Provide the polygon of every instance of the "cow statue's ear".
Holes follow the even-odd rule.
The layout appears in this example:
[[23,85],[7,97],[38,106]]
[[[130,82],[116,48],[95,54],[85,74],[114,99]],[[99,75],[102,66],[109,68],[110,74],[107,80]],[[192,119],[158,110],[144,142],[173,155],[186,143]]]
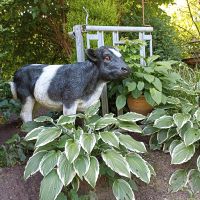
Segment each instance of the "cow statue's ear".
[[85,52],[88,58],[91,62],[97,62],[97,58],[96,51],[93,49],[87,49]]

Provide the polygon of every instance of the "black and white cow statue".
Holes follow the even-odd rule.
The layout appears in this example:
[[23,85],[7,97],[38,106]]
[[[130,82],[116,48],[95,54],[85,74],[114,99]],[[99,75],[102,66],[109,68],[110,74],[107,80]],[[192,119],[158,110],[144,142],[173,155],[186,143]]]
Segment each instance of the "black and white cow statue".
[[66,115],[76,114],[77,111],[83,111],[99,99],[103,88],[106,83],[113,80],[126,78],[130,71],[130,70],[123,60],[119,51],[112,47],[103,46],[95,50],[91,49],[86,50],[86,53],[88,60],[84,62],[80,62],[73,64],[56,65],[36,64],[31,64],[24,66],[15,72],[13,82],[10,82],[12,94],[14,98],[18,98],[22,104],[21,117],[24,122],[32,121],[32,113],[34,105],[36,102],[52,110],[63,110],[63,114]]

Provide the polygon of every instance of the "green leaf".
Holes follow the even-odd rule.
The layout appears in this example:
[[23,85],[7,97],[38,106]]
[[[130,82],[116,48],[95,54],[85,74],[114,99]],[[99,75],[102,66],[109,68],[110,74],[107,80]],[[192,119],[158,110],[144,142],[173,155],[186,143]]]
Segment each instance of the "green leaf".
[[71,163],[78,157],[80,150],[80,145],[78,141],[73,139],[69,139],[66,141],[65,148],[65,152],[66,156],[70,163]]
[[151,175],[156,176],[156,173],[153,167],[150,163],[146,162],[147,165],[150,171]]
[[164,115],[166,115],[166,111],[163,109],[158,109],[160,108],[156,109],[150,113],[150,115],[148,117],[147,122],[153,122],[157,119],[158,119]]
[[51,117],[45,116],[41,116],[39,117],[34,119],[35,122],[47,122],[45,121],[53,122],[53,119]]
[[29,133],[27,132],[29,132],[36,128],[40,127],[41,126],[40,123],[38,123],[34,121],[28,121],[30,122],[23,123],[21,127],[21,131]]
[[85,180],[94,188],[96,184],[97,178],[98,180],[99,172],[99,163],[97,159],[95,157],[91,156],[90,159],[90,164],[89,168],[87,172],[84,176]]
[[134,122],[142,120],[146,118],[144,115],[133,112],[127,112],[126,114],[118,116],[118,120],[124,121],[127,122]]
[[135,82],[126,82],[126,86],[128,87],[128,92],[130,92],[136,89],[136,85],[137,86]]
[[136,99],[140,97],[142,95],[142,91],[139,91],[137,88],[131,92],[131,96]]
[[187,180],[187,174],[186,170],[182,169],[179,169],[175,171],[171,176],[169,181],[170,189],[174,192],[176,192],[184,188],[185,186],[186,188]]
[[122,176],[128,177],[130,178],[131,176],[129,166],[127,162],[123,156],[118,152],[112,149],[108,149],[110,150],[103,151],[101,155],[103,159],[107,166],[111,168],[111,169],[117,173]]
[[53,169],[57,164],[58,163],[58,159],[60,155],[60,154],[59,150],[58,152],[54,151],[50,151],[44,156],[43,157],[40,163],[40,166],[39,166],[41,174],[44,176],[48,175]]
[[134,123],[131,122],[119,121],[118,127],[124,130],[132,132],[141,133],[142,131],[141,127],[134,122]]
[[81,180],[82,180],[82,178],[87,172],[89,168],[90,164],[90,160],[88,156],[83,155],[79,155],[77,159],[75,160],[73,164],[74,166],[75,172],[77,173]]
[[97,114],[98,110],[99,112],[100,105],[100,101],[98,101],[92,105],[85,111],[85,115],[89,116],[93,116],[93,115]]
[[125,180],[121,179],[118,179],[114,181],[113,186],[112,188],[113,192],[114,195],[117,200],[135,200],[135,197],[133,192],[129,184]]
[[172,154],[172,153],[175,147],[181,143],[181,141],[179,140],[173,140],[170,145],[169,148],[169,152],[171,156]]
[[154,88],[150,88],[150,93],[153,100],[159,105],[162,101],[162,92],[159,91]]
[[128,149],[132,151],[138,152],[139,153],[143,153],[147,152],[146,148],[143,142],[139,142],[134,139],[129,135],[125,135],[121,134],[119,137],[120,144],[121,144]]
[[186,162],[191,159],[192,155],[193,156],[195,152],[195,146],[193,145],[187,146],[186,147],[184,143],[181,143],[175,147],[172,152],[172,156],[171,154],[172,159],[171,163],[174,164],[181,164]]
[[189,180],[189,184],[191,188],[191,189],[195,195],[197,193],[200,191],[200,173],[199,171],[195,169],[191,169],[188,174]]
[[168,138],[168,129],[162,129],[158,132],[157,137],[158,143],[161,144],[167,140]]
[[175,123],[178,128],[179,129],[180,129],[190,120],[191,116],[190,114],[181,113],[177,113],[173,115],[173,118]]
[[31,157],[29,159],[27,163],[25,168],[24,175],[25,180],[29,178],[30,176],[34,174],[39,170],[39,166],[41,161],[43,157],[46,153],[46,151],[41,151],[39,152],[38,152]]
[[155,77],[155,79],[152,83],[157,90],[161,92],[162,92],[162,83],[159,78]]
[[57,197],[56,200],[67,200],[67,198],[64,193],[61,192]]
[[43,127],[39,127],[34,129],[27,134],[24,139],[27,141],[32,140],[33,140],[37,139],[39,134],[44,130],[46,129],[42,126]]
[[58,172],[59,177],[63,184],[64,185],[66,186],[71,183],[76,174],[74,170],[73,166],[67,159],[64,153],[62,153],[59,158],[58,163],[57,174]]
[[53,141],[61,135],[62,131],[62,130],[56,127],[48,127],[50,128],[46,128],[44,131],[43,130],[39,136],[38,135],[37,141],[35,145],[37,147],[43,146]]
[[152,75],[148,74],[144,74],[144,76],[145,80],[146,80],[150,83],[152,83],[153,82],[155,77]]
[[162,129],[167,129],[173,126],[174,126],[173,118],[170,116],[165,115],[161,117],[160,118],[155,120],[154,125],[154,127]]
[[110,132],[106,131],[107,132],[101,132],[99,133],[102,140],[106,143],[117,148],[119,147],[119,140],[117,136],[116,136],[114,132]]
[[155,127],[154,127],[151,125],[145,125],[145,127],[142,132],[144,136],[145,135],[151,135],[159,131],[159,129]]
[[57,173],[56,170],[52,170],[48,175],[44,177],[41,183],[40,192],[40,200],[55,200],[61,191],[63,186],[62,182],[61,182]]
[[155,101],[154,101],[149,92],[150,91],[145,91],[144,93],[145,99],[149,105],[151,105],[153,107],[156,105]]
[[200,108],[198,108],[195,113],[194,115],[198,122],[199,120],[200,122]]
[[123,108],[126,104],[126,96],[122,94],[118,96],[117,95],[116,104],[118,110],[119,110]]
[[131,172],[137,177],[146,183],[149,183],[150,181],[151,174],[149,168],[146,163],[146,161],[142,159],[142,157],[135,153],[129,153],[126,157],[126,161],[128,162]]
[[137,85],[137,89],[140,91],[142,91],[143,90],[145,85],[144,82],[140,81],[139,81]]
[[57,121],[57,125],[73,124],[75,123],[76,115],[66,115],[68,116],[61,115]]
[[160,56],[158,55],[154,55],[149,57],[145,60],[147,60],[147,64],[150,65],[153,61],[157,60]]
[[184,134],[184,142],[186,146],[188,146],[192,144],[200,139],[200,130],[198,129],[192,128],[188,128]]
[[200,155],[197,159],[197,167],[200,172]]
[[95,130],[99,130],[104,128],[108,126],[116,123],[117,121],[118,120],[113,117],[113,114],[106,114],[106,116],[105,114],[103,118],[102,116],[99,120],[96,121]]
[[81,135],[80,138],[80,143],[83,149],[89,154],[91,153],[95,145],[96,141],[96,139],[95,134],[92,133],[90,134],[85,133]]

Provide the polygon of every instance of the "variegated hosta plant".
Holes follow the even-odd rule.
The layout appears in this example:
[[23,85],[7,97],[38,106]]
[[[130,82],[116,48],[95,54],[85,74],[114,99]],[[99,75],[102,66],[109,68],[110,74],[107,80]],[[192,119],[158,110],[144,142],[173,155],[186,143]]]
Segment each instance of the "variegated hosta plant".
[[[185,99],[178,98],[172,97],[168,97],[166,105],[162,108],[158,108],[153,111],[147,118],[145,122],[145,127],[143,130],[143,135],[151,135],[150,142],[150,147],[153,149],[162,149],[166,152],[169,152],[171,156],[171,164],[180,164],[188,162],[194,156],[195,152],[199,152],[200,136],[200,108],[197,100],[196,104],[192,104],[192,103]],[[200,156],[199,156],[196,163],[196,169],[179,169],[174,172],[169,180],[170,188],[174,193],[187,188],[194,194],[200,191]]]
[[[144,160],[140,154],[146,153],[145,145],[141,142],[137,141],[127,134],[119,132],[122,130],[141,133],[141,128],[135,122],[144,120],[145,116],[135,113],[127,113],[116,118],[113,114],[107,114],[102,117],[97,115],[100,104],[99,102],[92,106],[83,114],[79,114],[71,116],[62,116],[56,121],[49,117],[43,116],[35,119],[36,122],[43,122],[48,121],[51,125],[47,127],[41,126],[32,130],[26,135],[25,140],[36,140],[35,145],[35,151],[28,161],[25,169],[24,176],[25,179],[39,171],[44,177],[41,183],[40,192],[40,200],[57,200],[69,198],[73,199],[70,195],[76,195],[79,188],[79,183],[84,180],[93,188],[96,186],[97,179],[102,175],[107,176],[112,184],[113,193],[117,200],[131,200],[135,199],[132,188],[133,184],[133,174],[146,183],[149,183],[151,175],[155,173],[152,167],[148,162]],[[84,122],[84,127],[79,127],[75,126],[75,118],[81,118]]]

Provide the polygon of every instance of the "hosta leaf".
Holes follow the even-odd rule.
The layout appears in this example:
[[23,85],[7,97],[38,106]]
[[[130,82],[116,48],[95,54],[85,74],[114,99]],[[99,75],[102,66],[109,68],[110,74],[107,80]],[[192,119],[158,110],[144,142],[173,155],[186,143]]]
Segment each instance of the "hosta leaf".
[[51,117],[45,116],[41,116],[39,117],[34,119],[35,122],[45,122],[46,121],[53,122],[53,119]]
[[56,200],[67,200],[67,198],[64,193],[61,192],[57,197]]
[[194,115],[198,122],[199,120],[200,122],[200,108],[198,108]]
[[88,156],[83,155],[79,155],[77,159],[75,160],[73,164],[74,166],[74,168],[76,172],[81,179],[82,181],[82,178],[87,172],[89,168],[90,164],[90,160]]
[[180,129],[181,129],[185,123],[186,124],[190,119],[192,117],[188,114],[182,113],[177,113],[173,115],[173,118],[175,123],[179,130]]
[[126,96],[124,95],[119,95],[118,97],[117,95],[116,104],[118,110],[119,110],[123,108],[126,104]]
[[162,83],[159,78],[155,78],[155,79],[152,83],[158,91],[162,92]]
[[72,163],[78,156],[80,151],[80,147],[81,147],[78,141],[77,140],[69,139],[66,141],[65,148],[65,152],[66,156],[70,163]]
[[189,161],[194,154],[195,152],[195,146],[193,145],[187,146],[183,143],[181,143],[175,147],[172,152],[172,156],[171,154],[172,159],[171,163],[174,164],[181,164],[188,161],[188,159]]
[[64,153],[62,154],[61,154],[59,158],[57,172],[61,181],[62,181],[63,185],[67,186],[72,181],[76,174],[74,170],[73,166],[67,159]]
[[149,183],[150,181],[151,174],[149,168],[146,163],[146,161],[142,159],[142,157],[135,153],[131,153],[126,156],[126,161],[128,162],[131,172],[137,177],[146,183]]
[[128,149],[132,151],[138,152],[139,153],[143,153],[147,152],[146,148],[144,144],[145,143],[139,142],[137,141],[130,136],[129,135],[125,135],[121,134],[119,137],[120,144],[121,144]]
[[111,169],[117,173],[122,176],[129,177],[129,178],[131,177],[129,165],[128,164],[124,157],[119,153],[117,151],[110,149],[108,150],[107,150],[101,154],[103,159],[107,166],[111,168]]
[[181,141],[179,140],[173,140],[170,145],[169,148],[169,152],[171,156],[172,154],[172,153],[175,147],[181,143]]
[[25,180],[30,177],[30,176],[34,174],[39,170],[39,166],[41,161],[43,157],[46,153],[46,151],[42,151],[38,152],[32,155],[34,156],[30,157],[27,163],[25,168],[24,175]]
[[174,192],[176,192],[182,189],[186,186],[187,182],[187,171],[183,169],[179,169],[175,171],[171,176],[169,181],[170,189]]
[[90,164],[89,168],[87,172],[84,176],[85,180],[94,188],[96,184],[97,178],[98,180],[99,172],[99,163],[97,159],[96,158],[92,156],[91,158],[90,156]]
[[140,81],[139,81],[137,85],[137,89],[140,91],[142,91],[144,88],[144,82]]
[[168,129],[161,129],[157,134],[157,139],[159,144],[161,144],[168,139]]
[[152,75],[148,74],[144,74],[144,78],[150,83],[152,83],[153,82],[155,77]]
[[198,170],[194,169],[190,170],[190,171],[188,175],[189,177],[189,184],[193,192],[194,193],[198,193],[200,190],[200,172]]
[[149,122],[153,122],[157,119],[158,119],[166,114],[166,111],[163,109],[157,109],[153,111],[152,111],[148,117],[147,121]]
[[58,159],[60,155],[60,152],[53,151],[49,151],[45,156],[43,156],[42,160],[41,160],[39,168],[40,168],[40,171],[43,176],[45,176],[50,172],[51,172],[53,168],[57,165]]
[[48,175],[44,177],[41,183],[40,192],[40,200],[55,200],[61,191],[63,186],[62,182],[61,182],[57,173],[56,170],[52,170]]
[[99,133],[102,140],[106,143],[110,145],[118,148],[119,146],[119,140],[117,136],[116,136],[114,132],[110,132],[106,131],[108,132],[101,132]]
[[184,136],[188,129],[194,128],[193,127],[193,123],[190,121],[189,121],[184,125],[183,126],[181,129],[178,129],[178,133],[181,138],[184,139]]
[[113,114],[105,114],[107,115],[103,115],[105,116],[103,117],[98,120],[97,120],[95,128],[97,130],[99,130],[108,126],[108,125],[115,124],[117,121],[118,120],[113,117]]
[[98,110],[99,112],[100,105],[100,101],[98,101],[92,105],[85,111],[85,115],[89,116],[93,116],[93,115],[97,114]]
[[154,125],[154,127],[162,129],[167,129],[173,126],[174,126],[173,118],[170,116],[165,115],[161,117],[160,118],[155,120]]
[[154,88],[150,88],[150,93],[153,100],[159,105],[162,101],[162,92],[159,91]]
[[200,172],[200,155],[197,159],[197,167]]
[[81,135],[80,138],[80,143],[83,149],[89,154],[90,154],[94,147],[96,142],[96,139],[95,134],[92,133],[90,134],[85,133]]
[[132,132],[141,133],[142,131],[141,127],[134,122],[132,123],[133,122],[129,122],[119,121],[119,125],[118,123],[119,128],[120,128],[124,130]]
[[186,146],[188,146],[192,144],[200,139],[200,129],[190,128],[188,128],[184,134],[184,142]]
[[114,181],[113,186],[112,188],[113,192],[114,195],[117,200],[135,200],[135,197],[133,192],[129,184],[125,180],[121,179],[118,179]]
[[151,135],[159,131],[159,129],[155,127],[154,127],[151,125],[146,125],[142,132],[144,136],[145,135]]
[[118,119],[122,121],[129,122],[134,122],[142,120],[146,118],[144,115],[133,112],[127,112],[126,114],[118,116]]
[[156,176],[156,173],[153,167],[150,163],[146,162],[147,165],[150,171],[151,175]]
[[61,115],[57,121],[57,125],[73,124],[75,123],[76,115],[69,115],[67,116]]
[[46,129],[43,127],[39,127],[37,128],[36,128],[31,131],[26,135],[24,139],[27,141],[32,140],[33,140],[37,139],[40,133],[44,130]]
[[60,136],[62,132],[62,130],[56,127],[51,127],[49,128],[48,128],[43,131],[42,132],[38,137],[37,141],[35,145],[37,147],[44,146],[46,144],[51,142]]
[[130,92],[136,89],[136,85],[137,86],[135,82],[127,82],[126,85],[128,88],[128,92]]

